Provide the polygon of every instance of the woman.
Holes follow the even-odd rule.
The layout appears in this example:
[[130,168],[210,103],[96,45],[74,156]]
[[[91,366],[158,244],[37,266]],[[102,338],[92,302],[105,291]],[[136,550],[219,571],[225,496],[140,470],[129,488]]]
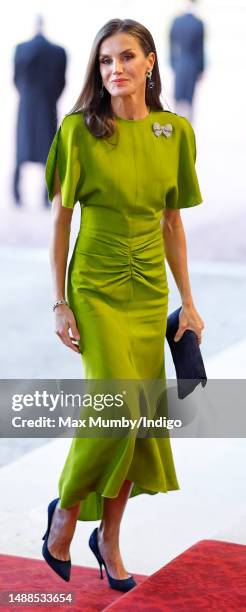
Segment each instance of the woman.
[[[196,153],[194,131],[186,119],[164,110],[160,101],[161,86],[156,50],[152,36],[144,26],[132,20],[113,19],[104,25],[95,38],[89,61],[83,90],[70,114],[65,117],[55,137],[48,156],[46,174],[49,197],[52,201],[54,226],[51,254],[55,302],[54,306],[56,335],[72,350],[82,354],[86,379],[124,379],[159,380],[165,378],[164,349],[169,289],[167,283],[164,254],[167,259],[181,295],[182,305],[177,342],[188,327],[195,332],[200,342],[204,324],[194,305],[188,274],[185,237],[179,208],[198,205],[202,201],[194,165]],[[119,547],[120,523],[128,498],[143,493],[153,494],[179,489],[169,438],[126,438],[121,439],[103,438],[74,438],[59,481],[59,497],[48,506],[48,528],[44,537],[43,554],[50,566],[65,580],[69,580],[71,565],[69,550],[77,520],[101,520],[100,526],[93,531],[89,543],[101,567],[105,566],[110,587],[122,590],[133,588],[137,582],[124,568]],[[74,205],[78,200],[82,205],[81,226],[68,270],[67,303],[64,297],[70,226]]]

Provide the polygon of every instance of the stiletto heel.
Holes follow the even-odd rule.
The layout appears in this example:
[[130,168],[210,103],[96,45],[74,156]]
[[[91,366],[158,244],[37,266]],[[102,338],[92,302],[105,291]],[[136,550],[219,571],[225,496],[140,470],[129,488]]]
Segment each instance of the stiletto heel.
[[114,589],[126,592],[136,586],[135,580],[133,576],[125,579],[116,579],[112,577],[109,573],[105,562],[99,550],[98,543],[98,528],[95,528],[92,533],[89,539],[89,546],[92,551],[97,559],[99,564],[100,572],[100,577],[102,580],[103,576],[102,566],[104,565],[105,570],[107,575],[109,586]]
[[42,554],[45,560],[48,564],[60,577],[66,581],[70,581],[71,564],[71,560],[64,561],[53,557],[49,551],[47,544],[48,539],[51,525],[52,518],[57,504],[60,498],[55,498],[48,506],[48,524],[47,529],[42,539],[44,542],[42,549]]

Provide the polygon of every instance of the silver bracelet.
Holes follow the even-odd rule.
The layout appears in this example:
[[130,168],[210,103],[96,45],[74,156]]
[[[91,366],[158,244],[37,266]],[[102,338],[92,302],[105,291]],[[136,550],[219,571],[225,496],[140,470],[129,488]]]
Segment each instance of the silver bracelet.
[[54,311],[58,305],[68,305],[67,301],[64,299],[60,299],[56,301],[55,301],[52,307],[53,312]]

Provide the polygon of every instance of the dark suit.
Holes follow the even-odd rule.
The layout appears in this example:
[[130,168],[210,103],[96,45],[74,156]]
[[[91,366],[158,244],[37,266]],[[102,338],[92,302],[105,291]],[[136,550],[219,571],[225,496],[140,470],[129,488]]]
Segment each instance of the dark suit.
[[16,168],[14,190],[17,201],[19,197],[18,186],[20,165],[27,161],[45,164],[51,143],[57,130],[57,116],[56,103],[65,85],[66,53],[62,47],[51,43],[40,33],[32,39],[17,46],[15,51],[14,66],[14,82],[20,95],[17,124]]
[[175,89],[174,96],[176,101],[185,100],[192,104],[195,87],[197,81],[198,75],[202,73],[204,69],[204,26],[202,21],[191,13],[187,13],[176,18],[171,26],[170,35],[170,62],[175,74]]

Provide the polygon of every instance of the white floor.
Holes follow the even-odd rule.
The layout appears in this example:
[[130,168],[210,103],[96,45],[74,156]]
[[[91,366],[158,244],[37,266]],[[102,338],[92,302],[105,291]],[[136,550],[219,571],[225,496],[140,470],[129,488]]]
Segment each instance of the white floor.
[[[148,574],[152,573],[194,543],[202,539],[212,538],[246,544],[246,503],[245,480],[246,446],[245,439],[171,439],[177,473],[181,490],[153,496],[141,495],[129,500],[122,524],[121,535],[121,546],[123,556],[127,570]],[[30,452],[0,469],[0,487],[2,499],[0,517],[1,553],[41,558],[41,538],[46,527],[46,507],[49,500],[57,496],[57,482],[71,439],[63,439],[54,441]],[[246,342],[241,342],[206,362],[206,366],[208,377],[226,377],[226,367],[230,372],[230,378],[239,378],[239,363],[245,369]],[[80,565],[97,566],[94,558],[88,547],[88,536],[97,523],[79,521],[71,548],[72,563]]]

